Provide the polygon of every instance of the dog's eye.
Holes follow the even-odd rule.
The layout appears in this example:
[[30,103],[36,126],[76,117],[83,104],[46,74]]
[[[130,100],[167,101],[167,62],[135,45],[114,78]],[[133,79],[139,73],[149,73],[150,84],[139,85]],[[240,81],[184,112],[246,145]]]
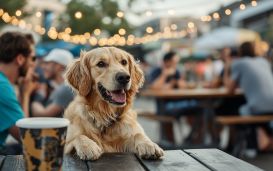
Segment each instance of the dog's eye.
[[125,66],[126,64],[127,66],[127,61],[126,60],[122,60],[121,63],[121,64]]
[[105,62],[101,61],[96,65],[101,68],[108,66],[107,65]]

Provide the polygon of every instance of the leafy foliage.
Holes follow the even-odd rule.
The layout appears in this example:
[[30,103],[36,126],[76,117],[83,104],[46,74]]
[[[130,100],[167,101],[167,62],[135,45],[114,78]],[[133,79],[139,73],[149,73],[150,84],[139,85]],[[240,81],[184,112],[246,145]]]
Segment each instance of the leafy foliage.
[[[86,32],[91,32],[98,28],[107,31],[109,35],[113,35],[117,33],[119,28],[123,28],[130,32],[130,27],[128,23],[125,18],[118,18],[116,15],[119,10],[119,7],[117,1],[109,0],[99,0],[93,1],[75,0],[71,0],[67,5],[66,13],[60,16],[60,24],[61,22],[60,29],[64,29],[69,26],[72,30],[72,34],[82,34]],[[82,18],[76,19],[74,15],[79,11],[82,13]],[[106,17],[110,22],[107,23],[102,21]]]
[[[15,15],[16,10],[20,10],[26,5],[26,1],[28,0],[1,0],[0,3],[0,8],[4,10],[5,11],[6,11],[11,15]],[[0,27],[2,27],[5,23],[1,20],[0,21]]]

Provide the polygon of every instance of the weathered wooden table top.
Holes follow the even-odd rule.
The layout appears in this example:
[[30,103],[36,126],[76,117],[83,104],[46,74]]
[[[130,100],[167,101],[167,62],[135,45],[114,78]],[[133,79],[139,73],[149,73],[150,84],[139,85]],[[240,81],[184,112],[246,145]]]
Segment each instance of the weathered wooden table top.
[[[79,159],[75,156],[66,155],[64,159],[62,170],[66,171],[79,171],[83,170],[100,171],[105,171],[109,170],[114,171],[143,171],[147,170],[170,171],[206,171],[210,170],[215,171],[215,170],[224,171],[259,171],[262,170],[248,163],[234,157],[217,149],[191,149],[187,150],[179,150],[165,151],[165,156],[160,160],[143,160],[138,158],[135,154],[129,153],[108,153],[103,155],[99,160],[95,161],[84,161]],[[23,155],[17,156],[0,156],[0,170],[7,171],[19,171],[24,170],[25,166],[24,167]]]

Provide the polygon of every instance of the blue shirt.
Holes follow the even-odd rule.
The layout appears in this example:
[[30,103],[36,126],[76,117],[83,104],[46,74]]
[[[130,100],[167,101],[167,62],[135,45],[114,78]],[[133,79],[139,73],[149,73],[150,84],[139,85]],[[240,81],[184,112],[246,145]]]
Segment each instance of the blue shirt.
[[0,73],[0,145],[1,147],[4,143],[6,139],[9,132],[8,129],[15,125],[16,121],[24,117],[23,111],[19,103],[12,85],[7,78],[1,71]]

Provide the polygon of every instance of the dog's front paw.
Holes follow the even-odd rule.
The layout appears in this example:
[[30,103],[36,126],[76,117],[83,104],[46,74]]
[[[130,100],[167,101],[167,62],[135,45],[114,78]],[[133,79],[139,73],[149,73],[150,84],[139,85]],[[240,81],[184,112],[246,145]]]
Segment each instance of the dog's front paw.
[[79,143],[75,145],[75,149],[77,154],[80,158],[80,159],[85,160],[95,160],[99,158],[102,155],[103,151],[95,142],[89,139],[82,139]]
[[156,144],[152,142],[147,142],[149,143],[142,143],[137,145],[136,149],[138,154],[141,158],[148,159],[158,159],[164,155],[164,151]]

